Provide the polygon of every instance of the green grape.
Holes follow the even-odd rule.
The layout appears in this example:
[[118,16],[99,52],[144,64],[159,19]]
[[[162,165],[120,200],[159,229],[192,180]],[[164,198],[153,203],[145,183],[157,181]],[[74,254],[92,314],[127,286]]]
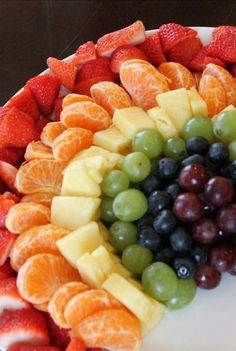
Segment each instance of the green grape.
[[125,190],[129,188],[129,178],[125,172],[118,170],[112,170],[104,176],[103,181],[101,185],[102,192],[106,195],[110,197],[114,197],[120,192]]
[[222,141],[226,143],[228,143],[234,140],[235,140],[236,132],[236,110],[232,110],[230,111],[226,111],[220,114],[216,117],[214,118],[213,123],[213,128],[215,136]]
[[191,302],[194,298],[196,293],[196,284],[194,280],[193,279],[183,280],[178,279],[177,289],[175,293],[166,303],[168,308],[174,310],[179,309],[185,306]]
[[120,221],[115,221],[111,226],[109,230],[110,233],[109,240],[112,245],[117,251],[121,252],[128,246],[136,243],[137,241],[137,228],[133,223]]
[[148,208],[147,200],[143,193],[140,191],[136,189],[129,189],[127,190],[122,192],[117,195],[114,200],[113,205],[113,211],[116,217],[121,220],[126,222],[130,222],[134,221],[138,219],[144,215]]
[[162,262],[156,262],[151,265],[144,270],[142,277],[142,284],[144,288],[145,292],[155,299],[159,301],[166,301],[170,300],[175,293],[177,288],[178,282],[175,272],[166,264]]
[[101,213],[101,219],[102,219],[106,222],[111,223],[117,220],[117,219],[113,211],[113,199],[108,197],[106,197],[102,199],[100,207]]
[[203,117],[195,117],[191,119],[185,124],[185,125],[182,132],[183,137],[186,141],[192,137],[195,136],[200,136],[204,137],[208,140],[210,144],[212,143],[214,139],[213,126],[211,120],[207,118]]
[[151,170],[151,165],[150,161],[144,153],[140,152],[133,152],[126,156],[125,157],[122,165],[122,169],[128,176],[131,182],[135,183],[140,182],[146,178],[149,174]]
[[156,130],[152,129],[144,129],[136,134],[132,142],[132,146],[134,151],[144,152],[143,153],[150,159],[154,159],[153,158],[158,156],[162,153],[163,147],[163,138],[160,133]]
[[165,142],[164,147],[164,154],[168,157],[172,158],[177,161],[180,161],[187,156],[187,154],[185,142],[182,138],[178,137],[172,137]]
[[122,256],[122,263],[128,270],[134,274],[136,274],[141,275],[146,268],[152,264],[153,260],[153,253],[148,249],[137,244],[136,244],[128,246],[124,249]]
[[229,155],[230,161],[232,161],[236,160],[236,140],[232,141],[228,146],[229,151]]

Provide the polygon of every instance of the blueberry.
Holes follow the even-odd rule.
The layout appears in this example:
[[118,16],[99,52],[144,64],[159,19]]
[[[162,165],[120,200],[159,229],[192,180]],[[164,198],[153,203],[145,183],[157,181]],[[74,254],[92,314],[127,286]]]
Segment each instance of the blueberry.
[[161,234],[162,235],[167,235],[171,233],[173,231],[177,224],[177,220],[171,210],[166,209],[161,211],[160,211],[154,219],[153,223],[153,227],[157,233]]
[[139,229],[145,226],[147,226],[152,225],[154,218],[151,214],[146,214],[138,220],[136,222],[137,228]]
[[208,156],[211,162],[212,162],[220,166],[223,165],[225,165],[229,160],[229,152],[228,148],[225,144],[218,142],[220,143],[215,143],[210,146],[208,152]]
[[196,265],[193,259],[187,258],[183,258],[177,257],[173,260],[172,264],[174,271],[175,271],[178,278],[181,279],[185,280],[186,279],[190,279],[193,277],[196,270]]
[[183,168],[189,165],[194,164],[200,164],[204,165],[205,161],[203,156],[198,154],[193,154],[195,155],[192,155],[184,159],[181,163],[181,168]]
[[147,196],[153,191],[159,189],[160,189],[164,186],[163,185],[162,181],[153,174],[151,174],[143,180],[140,185],[140,187],[143,193]]
[[182,253],[191,250],[192,244],[192,239],[187,230],[183,227],[179,227],[174,230],[170,237],[170,244],[173,250],[173,251]]
[[173,199],[176,199],[177,196],[181,194],[181,190],[180,186],[176,183],[172,183],[174,184],[171,184],[165,187],[164,189],[167,193],[171,195]]
[[137,236],[139,244],[151,250],[156,250],[159,246],[160,248],[161,240],[160,235],[156,233],[154,229],[150,226],[145,226],[147,227],[143,227],[138,231],[138,235]]
[[163,209],[170,208],[172,204],[172,198],[167,192],[159,190],[156,190],[151,193],[148,198],[148,205],[150,212],[154,215],[155,215],[160,211]]
[[208,255],[208,251],[207,246],[200,245],[195,245],[191,251],[191,256],[194,260],[197,266],[199,267],[207,263]]
[[170,247],[166,246],[161,249],[158,249],[155,254],[155,261],[160,261],[165,263],[168,264],[173,260],[175,255],[173,251]]
[[157,165],[156,171],[158,176],[162,179],[165,180],[173,179],[177,176],[178,172],[178,164],[174,159],[166,157],[167,158],[164,158],[160,159]]
[[187,141],[186,146],[187,151],[189,155],[192,155],[197,153],[204,156],[204,155],[208,154],[207,153],[210,145],[207,139],[201,136],[194,136]]
[[232,162],[229,167],[230,176],[234,183],[236,182],[236,160]]

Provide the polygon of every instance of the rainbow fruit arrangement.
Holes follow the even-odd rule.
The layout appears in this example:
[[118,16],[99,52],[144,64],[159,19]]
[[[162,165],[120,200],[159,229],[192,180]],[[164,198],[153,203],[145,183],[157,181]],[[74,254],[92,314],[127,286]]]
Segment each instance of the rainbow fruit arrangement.
[[80,46],[73,57],[65,62],[52,57],[47,60],[50,71],[29,80],[23,89],[0,110],[0,344],[0,348],[9,351],[83,351],[87,350],[136,351],[140,349],[142,339],[161,319],[168,309],[178,309],[190,303],[196,294],[196,288],[213,289],[220,283],[222,272],[236,273],[236,78],[236,27],[222,26],[215,29],[210,43],[205,47],[193,29],[172,23],[163,25],[152,35],[146,36],[143,22],[137,21],[128,27],[101,37],[96,44],[90,41]]

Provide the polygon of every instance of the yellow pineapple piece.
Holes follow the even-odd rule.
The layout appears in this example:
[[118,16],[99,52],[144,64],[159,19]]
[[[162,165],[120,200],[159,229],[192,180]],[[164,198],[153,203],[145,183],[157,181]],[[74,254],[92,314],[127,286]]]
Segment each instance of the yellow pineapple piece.
[[165,140],[174,137],[178,135],[178,132],[170,117],[164,108],[156,107],[149,109],[147,112],[156,125],[156,127]]
[[130,145],[130,140],[115,127],[113,126],[109,128],[101,131],[99,131],[94,134],[93,143],[94,145],[99,146],[109,151],[114,152],[121,152],[125,149]]
[[77,267],[79,271],[81,278],[82,281],[86,284],[92,288],[100,288],[105,280],[106,280],[106,276],[102,270],[102,269],[98,263],[98,259],[89,253],[84,253],[77,261]]
[[203,99],[199,94],[196,89],[193,88],[193,89],[187,91],[188,96],[192,110],[193,116],[199,116],[208,117],[208,110],[206,102]]

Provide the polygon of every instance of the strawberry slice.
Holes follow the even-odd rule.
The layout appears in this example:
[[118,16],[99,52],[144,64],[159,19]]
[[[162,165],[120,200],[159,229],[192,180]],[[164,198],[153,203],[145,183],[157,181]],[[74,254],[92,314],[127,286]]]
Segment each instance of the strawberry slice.
[[75,84],[74,91],[75,93],[84,95],[91,96],[90,89],[92,86],[93,85],[99,82],[104,81],[109,81],[113,82],[113,78],[109,75],[110,76],[98,76],[98,77],[85,80],[82,81]]
[[151,62],[153,64],[157,66],[159,66],[161,63],[166,62],[166,59],[162,49],[160,40],[160,36],[159,32],[157,32],[152,35],[146,38],[145,42],[141,44],[138,46],[140,51],[141,49]]
[[213,34],[213,38],[210,43],[208,47],[208,55],[230,63],[236,63],[236,26],[230,26],[224,25],[218,27],[214,29]]
[[50,337],[51,343],[52,345],[57,347],[62,351],[64,351],[68,345],[70,341],[69,330],[67,329],[59,328],[55,323],[49,314],[46,314],[46,315],[48,326]]
[[8,213],[11,207],[14,206],[15,202],[15,201],[8,199],[1,199],[0,202],[0,228],[5,228],[5,221]]
[[18,344],[11,346],[6,350],[9,351],[59,351],[59,348],[51,346],[40,346],[36,345],[22,344]]
[[75,55],[72,60],[71,63],[77,67],[79,67],[85,63],[91,60],[93,60],[97,58],[96,49],[95,45],[93,41],[89,41],[85,43],[81,45],[80,45],[76,51]]
[[65,351],[85,351],[87,350],[85,345],[83,341],[81,339],[74,337],[73,337],[70,342]]
[[182,41],[189,38],[194,38],[197,36],[197,32],[194,30],[188,27],[183,26],[179,24],[173,23],[169,23],[161,26],[160,25],[159,31],[161,43],[164,53],[166,53],[176,45]]
[[188,67],[195,56],[199,53],[202,48],[202,44],[199,38],[188,38],[186,39],[181,41],[173,47],[169,51],[167,55],[168,59],[168,61],[171,61],[180,63],[185,66]]
[[11,277],[0,281],[0,314],[5,310],[18,310],[22,309],[31,308],[31,305],[25,300],[21,297],[18,291],[16,284],[16,279],[15,277]]
[[0,266],[2,266],[6,261],[9,255],[11,249],[16,238],[16,235],[15,235],[4,229],[0,229]]
[[49,345],[49,339],[47,327],[43,314],[39,312],[32,309],[24,309],[22,310],[8,311],[4,311],[0,318],[0,344],[2,348],[7,348],[15,344],[20,343],[24,343],[36,345]]
[[51,113],[54,107],[55,100],[58,95],[60,88],[60,82],[58,78],[49,74],[45,74],[37,76],[36,76],[27,81],[26,86],[28,86],[30,89],[43,116],[49,116]]
[[51,57],[47,58],[47,63],[49,68],[52,72],[59,80],[62,85],[68,89],[72,91],[73,89],[77,73],[77,69],[73,63],[64,62],[64,61]]
[[232,76],[236,78],[236,64],[232,64],[234,65],[231,65],[230,70],[230,74],[231,72]]
[[0,267],[0,281],[7,278],[12,277],[13,277],[15,273],[11,267],[10,263],[10,259],[7,259],[5,263],[1,266]]
[[20,201],[20,197],[19,197],[16,195],[8,191],[6,191],[2,194],[0,194],[0,201],[5,200],[11,200],[15,202],[16,203],[18,203]]
[[62,97],[58,97],[55,102],[54,113],[54,121],[60,121],[60,116],[62,109],[62,104],[64,96],[60,96]]
[[10,164],[6,162],[2,161],[0,161],[0,177],[5,183],[8,187],[10,189],[14,192],[16,192],[16,189],[14,185],[17,172],[18,171],[17,168]]
[[32,94],[29,88],[28,87],[24,87],[19,93],[11,98],[6,105],[8,107],[16,107],[20,110],[28,114],[29,115],[36,121],[40,118],[40,113],[38,107]]
[[204,46],[206,47],[202,47],[202,48],[189,64],[189,68],[192,70],[197,71],[203,71],[208,63],[214,63],[223,67],[225,67],[225,63],[219,59],[208,56],[208,46]]
[[111,56],[112,52],[120,46],[125,45],[136,45],[141,43],[144,42],[145,38],[145,29],[144,25],[142,21],[138,20],[129,26],[103,36],[97,41],[97,50],[98,56]]
[[52,122],[47,118],[42,118],[37,122],[36,127],[38,131],[38,132],[40,136],[44,128],[47,124],[47,123]]
[[79,71],[77,76],[76,83],[90,79],[98,77],[106,76],[110,76],[112,80],[113,78],[114,80],[114,74],[111,70],[109,64],[108,66],[108,61],[110,64],[110,60],[98,58],[98,59],[90,61],[84,64],[80,70]]
[[139,59],[143,60],[148,61],[148,58],[146,56],[140,49],[130,45],[124,45],[119,47],[112,53],[111,60],[111,70],[116,73],[119,73],[122,63],[128,60],[135,59]]
[[0,148],[0,160],[7,162],[14,165],[15,163],[16,165],[17,161],[21,159],[24,154],[25,150],[26,149],[20,148],[21,149],[12,147],[10,148]]

